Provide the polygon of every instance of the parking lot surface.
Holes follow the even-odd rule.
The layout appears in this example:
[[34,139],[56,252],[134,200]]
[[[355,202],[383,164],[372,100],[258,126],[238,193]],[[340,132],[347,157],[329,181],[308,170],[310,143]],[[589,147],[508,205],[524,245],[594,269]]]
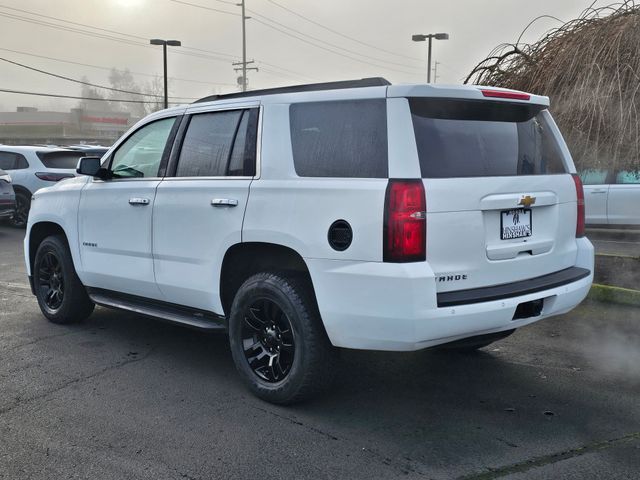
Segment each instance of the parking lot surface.
[[466,355],[429,351],[401,354],[343,351],[334,389],[312,402],[284,409],[255,399],[244,389],[234,369],[225,336],[203,334],[126,313],[98,308],[88,322],[74,326],[58,326],[46,322],[29,290],[22,259],[22,231],[0,226],[0,479],[90,478],[95,479],[138,479],[357,478],[580,479],[636,479],[640,468],[640,311],[631,307],[586,303],[568,315],[545,320],[475,354]]

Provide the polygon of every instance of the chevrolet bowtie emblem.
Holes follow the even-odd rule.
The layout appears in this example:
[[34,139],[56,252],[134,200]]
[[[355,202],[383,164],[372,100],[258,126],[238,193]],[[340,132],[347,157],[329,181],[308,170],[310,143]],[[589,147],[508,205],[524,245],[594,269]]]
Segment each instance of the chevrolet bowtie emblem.
[[525,207],[529,207],[534,204],[535,204],[536,200],[536,197],[532,197],[528,195],[527,196],[523,196],[518,205],[521,205]]

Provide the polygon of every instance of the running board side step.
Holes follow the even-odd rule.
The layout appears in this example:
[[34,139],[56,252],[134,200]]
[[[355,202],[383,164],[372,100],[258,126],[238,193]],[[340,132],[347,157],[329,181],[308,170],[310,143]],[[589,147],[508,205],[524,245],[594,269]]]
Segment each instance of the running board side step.
[[205,311],[183,306],[112,291],[94,288],[87,288],[88,295],[94,303],[106,307],[133,312],[142,315],[203,331],[225,331],[227,327],[225,318],[212,312]]

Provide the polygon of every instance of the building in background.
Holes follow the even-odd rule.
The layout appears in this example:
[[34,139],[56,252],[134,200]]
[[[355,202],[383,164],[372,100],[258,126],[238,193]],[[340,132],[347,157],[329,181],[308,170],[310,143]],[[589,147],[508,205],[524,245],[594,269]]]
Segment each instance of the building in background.
[[15,112],[0,112],[0,143],[14,145],[43,144],[66,145],[85,143],[89,144],[110,145],[124,133],[137,119],[133,119],[129,113],[125,112],[101,111],[93,111],[76,108],[72,109],[68,112],[54,112],[40,111],[36,108],[30,107],[18,107]]

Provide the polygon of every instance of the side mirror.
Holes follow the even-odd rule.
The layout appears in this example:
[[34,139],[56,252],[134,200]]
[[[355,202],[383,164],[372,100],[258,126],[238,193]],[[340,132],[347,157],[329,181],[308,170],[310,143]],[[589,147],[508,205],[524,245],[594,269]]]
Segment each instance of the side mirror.
[[105,170],[101,168],[101,157],[81,157],[77,165],[76,171],[78,174],[92,176],[92,177],[103,178]]

